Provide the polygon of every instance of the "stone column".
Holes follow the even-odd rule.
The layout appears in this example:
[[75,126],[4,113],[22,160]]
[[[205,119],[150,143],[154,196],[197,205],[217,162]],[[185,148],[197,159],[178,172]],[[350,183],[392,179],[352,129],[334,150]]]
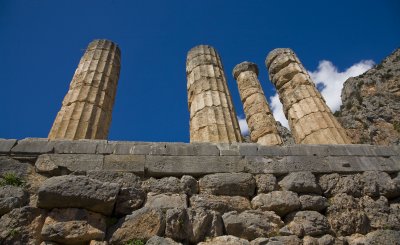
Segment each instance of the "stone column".
[[227,85],[225,76],[220,58],[216,51],[213,47],[205,45],[200,45],[193,48],[188,52],[186,64],[188,99],[188,105],[190,113],[190,142],[203,142],[224,143],[241,142],[242,138],[238,122],[229,91]]
[[277,124],[272,114],[259,81],[258,78],[258,68],[256,64],[249,62],[242,62],[233,68],[233,75],[237,82],[240,95],[246,117],[246,120],[249,128],[251,141],[264,145],[281,145],[283,142],[280,136],[277,128]]
[[72,140],[79,139],[107,139],[111,120],[112,112],[120,70],[120,48],[114,43],[107,40],[96,40],[90,43],[86,51],[81,59],[70,84],[69,90],[62,103],[61,109],[58,113],[48,136],[49,139],[68,139]]
[[278,91],[280,99],[283,105],[284,112],[289,122],[292,134],[295,139],[296,143],[303,144],[350,144],[351,142],[345,131],[335,118],[319,92],[316,88],[311,78],[295,54],[291,49],[281,48],[270,52],[266,59],[266,65],[269,71],[269,76]]

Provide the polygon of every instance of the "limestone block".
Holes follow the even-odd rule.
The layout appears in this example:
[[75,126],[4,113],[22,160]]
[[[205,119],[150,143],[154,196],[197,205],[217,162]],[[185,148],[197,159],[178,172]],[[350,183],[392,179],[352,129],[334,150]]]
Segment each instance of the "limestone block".
[[365,212],[361,209],[359,204],[359,200],[353,197],[343,193],[342,194],[338,194],[329,200],[330,205],[327,209],[326,216],[328,220],[333,231],[339,236],[344,235],[350,235],[356,233],[365,234],[370,230],[369,222],[368,218]]
[[27,139],[19,140],[18,143],[11,149],[11,153],[22,153],[26,154],[30,153],[35,154],[40,154],[49,153],[53,152],[54,148],[54,142],[49,141],[48,139],[38,138],[25,138]]
[[90,43],[76,70],[68,91],[62,103],[62,107],[58,113],[48,136],[51,139],[107,139],[109,128],[111,121],[112,107],[113,107],[120,70],[120,48],[114,43],[107,40],[96,40]]
[[284,190],[291,191],[298,193],[313,193],[320,194],[321,192],[320,187],[317,185],[315,176],[310,172],[294,172],[286,176],[279,182],[279,186]]
[[360,205],[366,214],[368,218],[370,227],[376,229],[385,229],[392,226],[393,225],[389,223],[389,217],[390,209],[389,207],[387,198],[381,196],[379,199],[375,200],[368,196],[363,196],[365,197],[360,198]]
[[216,237],[208,241],[198,243],[198,245],[249,245],[250,243],[245,239],[240,238],[230,235],[224,235],[226,236],[222,236]]
[[198,193],[198,184],[196,179],[189,175],[185,175],[180,179],[173,177],[167,177],[159,179],[150,178],[142,182],[142,188],[147,192],[151,192],[159,194],[166,193],[178,193],[190,195]]
[[287,223],[287,228],[294,234],[300,237],[308,235],[313,236],[323,235],[330,232],[330,226],[326,217],[319,213],[315,211],[300,211],[295,213],[289,214],[285,219],[285,223]]
[[299,197],[299,198],[301,205],[301,209],[303,210],[307,210],[316,211],[320,212],[324,210],[328,207],[328,200],[324,197],[316,195],[303,195]]
[[55,208],[47,216],[43,227],[41,233],[42,238],[47,241],[51,241],[68,244],[84,243],[93,240],[102,240],[105,238],[106,226],[106,221],[104,216],[100,214],[81,209],[70,208],[66,209],[59,209]]
[[254,209],[260,209],[264,211],[273,211],[279,215],[283,216],[293,211],[300,209],[301,206],[298,195],[296,193],[289,191],[275,191],[265,194],[263,193],[258,195],[252,199],[251,204]]
[[37,172],[47,174],[53,176],[57,175],[68,174],[71,172],[78,171],[101,170],[103,166],[103,155],[85,154],[44,154],[40,155],[36,161],[35,166]]
[[270,79],[277,89],[282,103],[285,114],[288,119],[291,130],[297,144],[350,144],[351,140],[333,115],[315,86],[309,75],[295,54],[291,49],[281,48],[270,52],[266,59],[266,65],[269,71]]
[[190,203],[192,208],[203,208],[207,210],[214,210],[219,212],[222,214],[226,212],[232,211],[236,211],[241,212],[246,210],[251,209],[250,201],[247,198],[238,196],[218,196],[212,195],[202,194],[200,195],[195,195],[190,198]]
[[121,187],[130,188],[130,187],[137,188],[141,188],[141,182],[140,177],[132,173],[127,172],[109,171],[103,170],[99,171],[95,170],[91,170],[86,172],[86,174],[89,178],[97,180],[101,182],[106,182],[115,183],[121,186]]
[[396,230],[388,230],[384,229],[386,230],[379,230],[371,232],[366,235],[366,244],[379,244],[383,242],[383,240],[385,244],[389,244],[398,245],[400,244],[400,232]]
[[114,214],[119,217],[130,214],[135,210],[139,209],[143,204],[145,201],[146,196],[145,192],[141,189],[133,187],[121,187],[117,197],[115,205]]
[[277,189],[277,183],[276,178],[274,175],[270,174],[261,174],[255,176],[257,189],[257,193],[266,193],[271,192]]
[[280,217],[273,212],[269,211],[250,210],[240,213],[234,211],[223,214],[223,219],[226,231],[228,235],[232,235],[249,240],[255,239],[259,237],[268,237],[278,233],[280,228],[284,225]]
[[0,241],[4,244],[40,244],[41,240],[40,237],[40,233],[46,217],[46,212],[42,209],[26,206],[25,207],[14,209],[10,212],[4,215],[0,219]]
[[18,140],[12,139],[0,139],[0,153],[9,153],[12,148],[16,145],[17,141]]
[[147,200],[145,204],[145,208],[146,207],[154,209],[162,209],[164,210],[174,208],[187,208],[187,196],[184,194],[159,194],[151,193],[151,192],[147,194]]
[[144,174],[145,162],[145,156],[143,155],[107,155],[105,156],[104,157],[104,162],[103,169],[107,171],[122,171],[131,172],[139,175],[143,175]]
[[112,213],[118,192],[119,192],[119,185],[114,183],[96,181],[85,176],[74,176],[68,175],[64,176],[53,177],[44,181],[38,192],[38,201],[37,206],[43,208],[49,209],[56,208],[67,208],[71,207],[78,208],[84,208],[88,210],[108,215]]
[[251,142],[256,142],[262,145],[281,145],[283,142],[277,130],[277,124],[273,116],[266,100],[258,78],[258,68],[256,64],[249,62],[243,62],[235,66],[233,73],[234,78],[237,80],[238,87],[246,116],[246,120],[249,127]]
[[218,236],[223,235],[223,224],[222,219],[219,213],[211,210],[206,210],[201,208],[195,209],[192,208],[188,209],[175,208],[167,210],[166,215],[166,228],[165,235],[174,239],[175,240],[187,240],[193,243],[197,243],[204,240],[207,236],[209,238]]
[[0,216],[1,216],[9,212],[15,208],[18,208],[24,206],[28,203],[29,199],[29,195],[26,190],[22,189],[24,188],[13,186],[7,185],[5,186],[0,186]]
[[215,195],[238,196],[245,196],[249,197],[254,195],[255,189],[255,181],[252,175],[247,173],[218,173],[205,176],[199,180],[200,193],[211,194]]
[[146,243],[146,245],[182,245],[182,243],[175,242],[173,239],[166,237],[167,238],[156,236],[152,236]]
[[165,229],[165,216],[162,210],[156,209],[143,208],[133,212],[131,214],[124,217],[119,220],[118,223],[110,227],[107,231],[107,237],[111,244],[123,244],[127,243],[132,240],[142,240],[146,241],[154,236],[163,236]]
[[219,55],[212,46],[200,45],[193,48],[188,52],[186,65],[188,100],[188,104],[190,115],[190,142],[218,142],[229,143],[242,141],[238,122],[226,81]]

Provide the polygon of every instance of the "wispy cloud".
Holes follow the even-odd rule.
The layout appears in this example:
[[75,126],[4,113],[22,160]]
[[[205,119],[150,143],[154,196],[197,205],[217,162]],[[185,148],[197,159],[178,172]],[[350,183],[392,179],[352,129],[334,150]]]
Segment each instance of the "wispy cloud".
[[238,120],[240,129],[243,136],[245,136],[249,135],[249,129],[245,118],[243,117],[239,117],[238,115]]
[[[343,86],[343,84],[348,78],[357,76],[361,74],[370,69],[374,65],[374,61],[370,60],[363,60],[355,64],[348,68],[343,72],[338,71],[337,67],[333,65],[331,61],[324,60],[319,62],[317,70],[313,71],[309,71],[310,76],[316,84],[325,100],[327,104],[333,112],[339,109],[341,104],[341,93]],[[288,128],[288,122],[283,112],[283,108],[279,98],[278,93],[270,97],[271,105],[270,103],[271,109],[276,120],[281,122],[282,125]]]

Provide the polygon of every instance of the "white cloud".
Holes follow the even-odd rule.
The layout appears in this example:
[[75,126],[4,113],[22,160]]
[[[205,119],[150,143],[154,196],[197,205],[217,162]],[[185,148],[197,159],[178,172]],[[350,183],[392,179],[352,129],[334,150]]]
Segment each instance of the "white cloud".
[[[318,87],[320,87],[320,91],[330,109],[334,112],[340,108],[341,102],[341,91],[343,87],[343,84],[348,78],[360,75],[371,68],[375,63],[371,60],[363,60],[355,64],[348,68],[343,72],[339,72],[337,68],[330,61],[324,60],[320,61],[318,67],[316,71],[308,71],[311,77]],[[278,96],[277,92],[275,95],[270,97],[271,103],[271,109],[276,120],[281,122],[282,125],[288,128],[288,122],[283,112],[283,108]]]
[[317,70],[313,72],[309,72],[311,77],[318,87],[322,85],[321,93],[330,109],[334,112],[339,109],[342,102],[340,97],[343,86],[343,84],[348,78],[357,76],[363,73],[371,68],[375,63],[371,60],[363,60],[353,65],[347,69],[343,72],[339,72],[337,68],[330,61],[324,60],[319,62]]
[[285,116],[283,110],[283,106],[280,101],[279,98],[279,96],[276,92],[275,95],[270,97],[271,102],[270,106],[274,117],[276,121],[278,121],[284,126],[287,128],[289,128],[288,123],[288,121]]
[[239,117],[238,118],[239,125],[242,135],[245,136],[249,135],[249,129],[245,118]]

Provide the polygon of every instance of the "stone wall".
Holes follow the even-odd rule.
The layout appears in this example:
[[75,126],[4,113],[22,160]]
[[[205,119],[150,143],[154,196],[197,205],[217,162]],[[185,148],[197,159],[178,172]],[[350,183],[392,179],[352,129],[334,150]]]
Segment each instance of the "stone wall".
[[51,141],[44,139],[26,139],[22,140],[0,140],[0,244],[214,244],[379,244],[383,241],[387,244],[400,244],[400,146],[338,145],[297,145],[282,147],[243,143],[238,144],[119,142],[101,140]]

